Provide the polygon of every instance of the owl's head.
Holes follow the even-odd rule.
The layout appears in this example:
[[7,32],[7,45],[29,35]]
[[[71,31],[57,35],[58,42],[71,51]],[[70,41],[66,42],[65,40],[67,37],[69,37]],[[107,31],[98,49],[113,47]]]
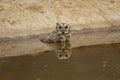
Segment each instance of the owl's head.
[[57,33],[62,35],[69,34],[71,31],[71,26],[70,28],[69,24],[63,23],[56,23],[56,29]]

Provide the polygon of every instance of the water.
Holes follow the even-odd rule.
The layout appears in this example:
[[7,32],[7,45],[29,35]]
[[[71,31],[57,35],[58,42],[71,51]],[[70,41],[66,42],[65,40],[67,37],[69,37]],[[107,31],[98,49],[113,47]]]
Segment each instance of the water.
[[72,53],[70,58],[66,59],[58,59],[56,53],[55,55],[53,51],[47,51],[43,53],[39,53],[39,55],[28,55],[16,57],[2,58],[0,60],[0,80],[120,80],[120,44],[116,44],[112,45],[103,45],[99,46],[81,47],[72,49]]

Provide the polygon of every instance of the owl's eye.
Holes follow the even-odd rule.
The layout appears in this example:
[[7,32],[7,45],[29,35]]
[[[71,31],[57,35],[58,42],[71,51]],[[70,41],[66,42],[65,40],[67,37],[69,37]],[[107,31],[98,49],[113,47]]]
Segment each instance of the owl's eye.
[[67,53],[65,56],[66,57],[68,57]]
[[59,57],[62,57],[62,55],[59,55]]
[[61,25],[60,27],[59,25],[59,29],[62,29]]
[[65,26],[65,29],[68,29],[68,26]]

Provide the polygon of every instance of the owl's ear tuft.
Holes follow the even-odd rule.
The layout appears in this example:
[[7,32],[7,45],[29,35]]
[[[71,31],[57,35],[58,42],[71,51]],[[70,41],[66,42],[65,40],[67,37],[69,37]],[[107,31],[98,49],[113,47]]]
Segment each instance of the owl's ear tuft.
[[57,22],[56,25],[57,26],[61,25]]
[[71,27],[68,23],[69,29],[70,34],[71,32]]
[[56,23],[56,31],[58,32],[59,23]]

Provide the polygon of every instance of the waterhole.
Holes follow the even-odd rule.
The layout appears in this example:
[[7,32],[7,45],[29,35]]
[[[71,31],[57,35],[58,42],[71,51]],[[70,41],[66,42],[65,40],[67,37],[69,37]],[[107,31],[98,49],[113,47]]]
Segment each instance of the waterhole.
[[16,57],[2,58],[0,60],[0,80],[120,80],[120,44],[115,44],[113,45],[103,45],[83,47],[79,47],[71,49],[72,54],[71,55],[68,59],[58,59],[54,53],[54,51],[50,51],[44,52],[40,54],[35,56],[31,55],[20,56]]

